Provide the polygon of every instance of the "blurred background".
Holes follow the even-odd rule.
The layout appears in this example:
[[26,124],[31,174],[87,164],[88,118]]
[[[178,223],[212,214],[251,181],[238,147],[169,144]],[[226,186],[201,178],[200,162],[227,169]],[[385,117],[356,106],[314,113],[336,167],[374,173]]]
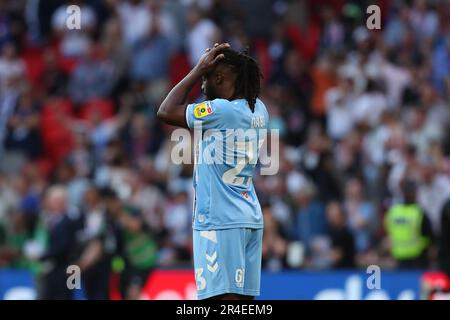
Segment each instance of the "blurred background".
[[[254,181],[264,213],[262,298],[273,299],[369,299],[420,299],[450,289],[450,191],[450,1],[376,0],[381,12],[381,30],[368,30],[366,8],[376,1],[305,0],[0,0],[0,299],[196,299],[192,267],[191,223],[192,215],[192,166],[175,166],[170,160],[171,145],[170,134],[175,128],[161,124],[154,114],[169,90],[193,67],[206,48],[217,42],[228,41],[237,51],[248,45],[252,56],[259,62],[264,76],[261,98],[269,108],[270,128],[280,130],[280,172],[274,176],[256,176]],[[382,289],[375,292],[366,287],[366,266],[376,265],[382,269]],[[81,272],[81,290],[69,290],[66,285],[68,265],[77,265]],[[69,30],[66,23],[72,13],[65,11],[70,4],[81,7],[80,29]],[[199,84],[190,95],[191,102],[201,99]]]

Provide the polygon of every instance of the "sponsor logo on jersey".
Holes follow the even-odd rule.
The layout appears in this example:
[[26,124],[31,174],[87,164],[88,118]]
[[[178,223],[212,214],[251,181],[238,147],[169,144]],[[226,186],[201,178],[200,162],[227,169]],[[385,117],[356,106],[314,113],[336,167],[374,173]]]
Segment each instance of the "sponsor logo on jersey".
[[208,115],[213,113],[213,110],[209,102],[205,102],[198,105],[194,108],[194,116],[197,118],[202,118]]

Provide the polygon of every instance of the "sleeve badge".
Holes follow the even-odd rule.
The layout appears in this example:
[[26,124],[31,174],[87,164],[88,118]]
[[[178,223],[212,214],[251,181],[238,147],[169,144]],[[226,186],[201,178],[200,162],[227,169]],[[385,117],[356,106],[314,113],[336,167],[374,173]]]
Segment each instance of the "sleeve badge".
[[202,118],[213,113],[213,110],[209,102],[205,102],[198,105],[194,108],[194,116],[197,118]]

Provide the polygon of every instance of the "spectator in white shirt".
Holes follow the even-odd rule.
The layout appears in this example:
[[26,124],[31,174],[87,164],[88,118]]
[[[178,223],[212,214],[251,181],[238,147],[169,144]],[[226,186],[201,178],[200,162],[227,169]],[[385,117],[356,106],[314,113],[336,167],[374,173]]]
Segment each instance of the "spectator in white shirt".
[[[62,54],[67,57],[78,57],[84,53],[89,47],[89,38],[97,24],[97,18],[94,9],[90,6],[84,3],[84,0],[73,0],[61,6],[55,11],[52,17],[52,25],[53,31],[61,40],[59,49]],[[70,15],[67,11],[68,5],[76,5],[80,7],[80,28],[69,29],[68,24]]]
[[2,90],[4,90],[12,84],[22,80],[25,75],[25,65],[21,58],[17,55],[17,48],[12,43],[8,43],[2,47],[2,54],[0,57],[0,85]]
[[203,16],[201,11],[197,7],[192,7],[188,14],[188,22],[190,27],[187,36],[187,45],[189,57],[189,61],[192,67],[195,65],[203,54],[206,48],[211,47],[214,43],[219,42],[220,36],[220,32],[216,25],[210,20],[204,17]]
[[[121,24],[121,28],[123,31],[124,44],[130,48],[148,35],[153,26],[157,26],[158,32],[162,35],[172,40],[175,46],[178,36],[176,26],[173,18],[167,11],[163,10],[162,3],[164,2],[160,0],[151,0],[147,1],[139,0],[129,0],[127,1],[123,1],[117,5],[117,11]],[[109,2],[115,2],[114,0]]]
[[334,140],[340,140],[346,136],[352,129],[354,124],[354,120],[352,115],[352,111],[354,102],[354,97],[353,93],[354,83],[353,79],[349,77],[341,75],[338,86],[327,91],[325,98],[327,121],[327,134]]

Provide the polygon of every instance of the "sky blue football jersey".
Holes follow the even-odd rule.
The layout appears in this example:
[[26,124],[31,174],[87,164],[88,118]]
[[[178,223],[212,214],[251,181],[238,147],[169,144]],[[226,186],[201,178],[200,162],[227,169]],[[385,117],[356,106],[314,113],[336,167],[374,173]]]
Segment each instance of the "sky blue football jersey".
[[260,149],[266,137],[269,118],[265,105],[261,100],[257,99],[253,114],[244,98],[230,101],[223,99],[216,99],[209,101],[188,105],[186,109],[186,120],[189,127],[195,131],[198,138],[195,144],[194,186],[195,190],[193,225],[194,230],[205,230],[239,228],[263,228],[263,220],[260,205],[252,181]]

